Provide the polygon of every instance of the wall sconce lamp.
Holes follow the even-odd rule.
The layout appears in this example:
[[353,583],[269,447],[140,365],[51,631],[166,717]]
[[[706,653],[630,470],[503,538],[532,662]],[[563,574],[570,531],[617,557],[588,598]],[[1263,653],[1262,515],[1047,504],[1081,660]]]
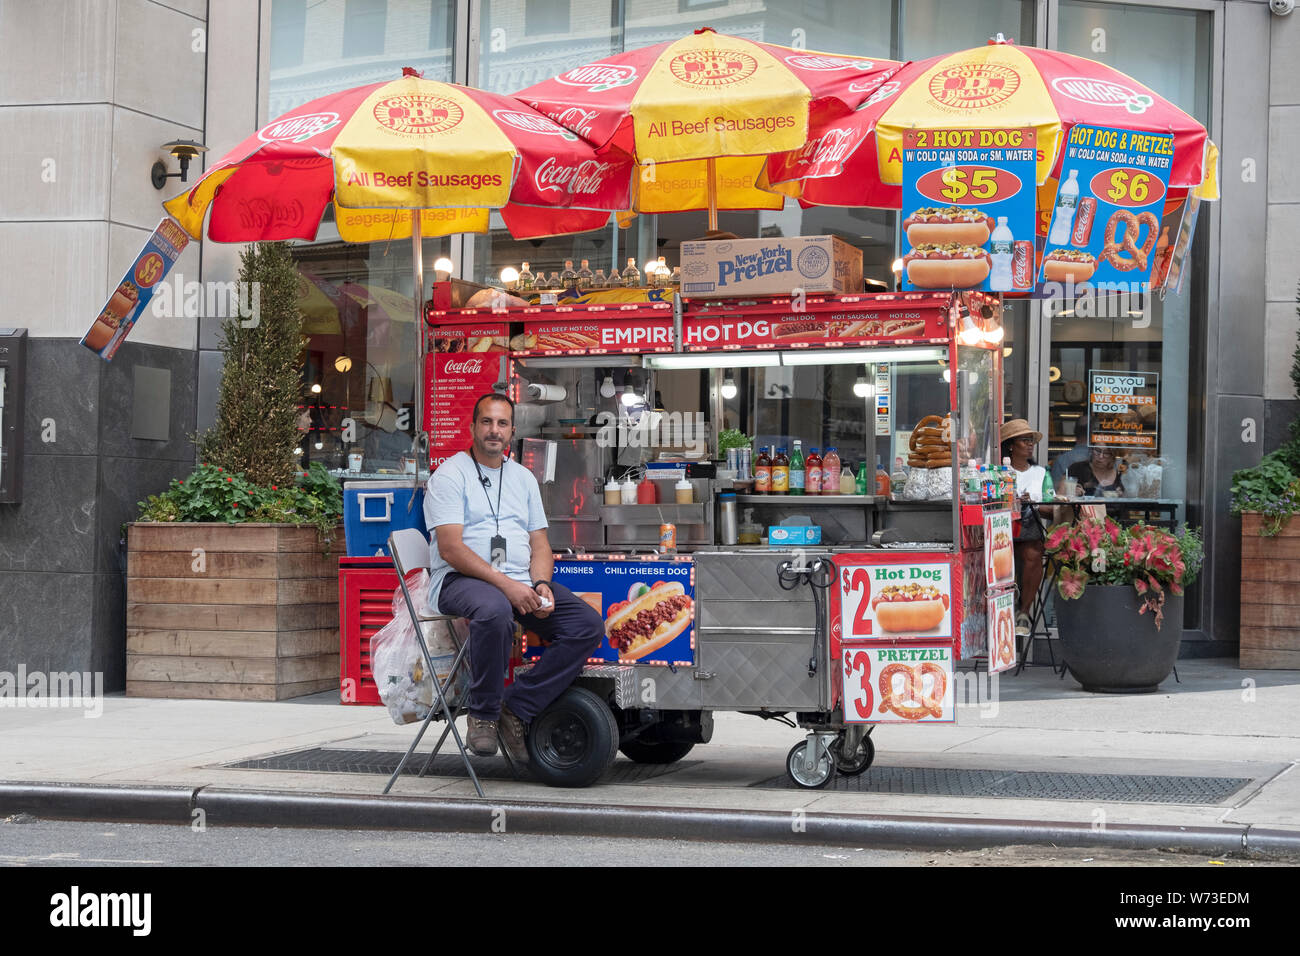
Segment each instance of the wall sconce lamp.
[[180,173],[168,173],[166,166],[162,161],[155,162],[151,170],[151,180],[155,189],[162,190],[165,186],[168,178],[179,178],[182,183],[187,182],[187,175],[190,162],[202,152],[207,152],[207,147],[195,140],[176,140],[163,144],[160,148],[167,151],[179,161]]

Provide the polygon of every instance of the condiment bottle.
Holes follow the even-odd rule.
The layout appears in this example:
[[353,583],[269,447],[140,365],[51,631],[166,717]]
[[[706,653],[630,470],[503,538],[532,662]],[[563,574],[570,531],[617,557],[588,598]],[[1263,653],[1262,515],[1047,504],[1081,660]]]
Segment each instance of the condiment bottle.
[[839,493],[843,495],[851,495],[856,493],[856,482],[855,477],[850,466],[844,466],[840,472],[839,487]]
[[789,486],[790,463],[784,447],[778,447],[776,456],[773,460],[772,465],[771,494],[788,494],[790,485]]
[[805,494],[806,478],[805,459],[801,449],[801,440],[795,440],[793,454],[790,459],[789,466],[789,494],[794,495],[801,495]]
[[638,491],[636,483],[630,475],[629,475],[621,486],[621,504],[628,505],[636,504],[638,499]]
[[607,505],[619,505],[621,501],[620,484],[611,476],[608,480],[604,487],[604,503]]
[[657,488],[647,474],[637,486],[637,504],[658,504],[658,497]]
[[[677,504],[693,504],[693,486],[690,481],[683,477],[674,485],[675,495],[675,500]],[[734,509],[733,511],[733,522],[734,520]],[[734,541],[726,543],[736,543]]]
[[824,469],[823,460],[818,454],[818,449],[814,447],[810,451],[805,463],[805,493],[811,495],[823,494],[823,483]]
[[841,474],[841,464],[836,447],[828,447],[822,459],[822,481],[821,485],[823,494],[835,494],[840,493]]
[[768,454],[768,446],[762,446],[759,454],[754,463],[754,494],[767,494],[771,492],[771,460]]
[[880,457],[878,454],[877,459],[877,465],[875,477],[875,495],[883,497],[887,497],[890,492],[890,475],[882,468]]

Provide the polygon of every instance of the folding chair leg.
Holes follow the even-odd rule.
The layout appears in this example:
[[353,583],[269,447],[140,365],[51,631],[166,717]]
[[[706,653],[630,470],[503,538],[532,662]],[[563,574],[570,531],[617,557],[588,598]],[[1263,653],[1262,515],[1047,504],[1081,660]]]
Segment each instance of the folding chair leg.
[[[454,718],[447,701],[446,686],[438,677],[421,630],[417,628],[417,639],[423,652],[428,670],[435,687],[435,708],[431,708],[425,719],[425,725],[412,743],[383,792],[387,794],[408,760],[432,719],[437,706],[440,706],[459,751],[468,774],[480,798],[486,796],[470,760],[465,744],[455,726]],[[462,663],[467,645],[461,645],[448,673],[448,685],[454,681]]]

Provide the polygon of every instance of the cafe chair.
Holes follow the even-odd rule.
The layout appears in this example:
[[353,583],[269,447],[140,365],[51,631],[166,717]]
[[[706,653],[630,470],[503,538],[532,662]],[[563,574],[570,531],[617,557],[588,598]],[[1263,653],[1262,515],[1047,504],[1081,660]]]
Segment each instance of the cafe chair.
[[452,639],[457,649],[445,680],[440,680],[425,638],[423,625],[429,622],[445,622],[449,625],[458,618],[454,615],[434,614],[420,614],[416,607],[423,606],[423,599],[417,601],[408,588],[406,577],[412,570],[429,569],[429,542],[420,530],[413,528],[395,530],[389,535],[388,546],[398,577],[399,583],[429,675],[434,683],[435,695],[433,705],[424,719],[418,733],[385,786],[383,793],[388,794],[435,717],[446,720],[448,724],[418,775],[424,776],[450,733],[479,798],[485,795],[455,721],[465,707],[465,702],[460,702],[454,713],[449,705],[446,690],[454,686],[461,667],[465,665],[468,642],[462,643],[452,628]]

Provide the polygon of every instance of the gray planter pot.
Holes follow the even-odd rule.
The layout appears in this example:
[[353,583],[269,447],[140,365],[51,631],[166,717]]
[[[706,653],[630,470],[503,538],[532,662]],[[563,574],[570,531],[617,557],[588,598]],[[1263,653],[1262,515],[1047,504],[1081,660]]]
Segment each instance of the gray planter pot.
[[1100,693],[1153,693],[1174,668],[1182,635],[1183,597],[1167,595],[1162,628],[1157,631],[1152,613],[1138,615],[1139,599],[1132,585],[1089,585],[1079,599],[1055,601],[1058,626],[1065,665],[1086,691]]

